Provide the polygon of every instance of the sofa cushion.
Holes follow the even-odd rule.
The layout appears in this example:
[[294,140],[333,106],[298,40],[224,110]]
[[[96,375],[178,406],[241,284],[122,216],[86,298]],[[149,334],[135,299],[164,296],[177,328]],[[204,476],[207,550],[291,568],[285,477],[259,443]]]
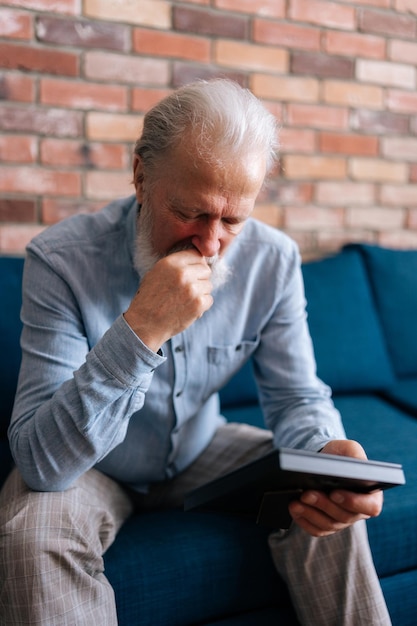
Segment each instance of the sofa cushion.
[[369,275],[387,346],[394,370],[399,377],[417,375],[417,335],[415,328],[417,313],[417,250],[395,250],[369,245],[358,245],[354,246],[363,256]]
[[2,312],[0,318],[0,353],[2,357],[0,361],[0,438],[5,436],[12,410],[21,358],[20,343],[21,324],[20,320],[22,272],[23,268],[23,258],[4,257],[0,258],[0,288]]
[[347,436],[361,442],[370,458],[385,461],[403,464],[406,481],[406,485],[388,489],[384,495],[384,507],[381,515],[368,521],[369,539],[378,575],[385,577],[396,573],[417,568],[417,537],[416,530],[417,508],[417,469],[416,458],[417,420],[379,397],[364,394],[335,397],[335,405],[341,412]]
[[383,391],[383,397],[400,408],[416,417],[417,417],[417,377],[398,380],[394,384]]
[[[286,588],[273,566],[267,542],[267,531],[252,522],[230,516],[197,512],[165,511],[135,515],[125,524],[105,556],[105,573],[115,590],[117,607],[120,624],[140,624],[144,626],[170,626],[211,622],[230,615],[252,611],[268,606],[280,607],[287,612],[290,603]],[[289,625],[297,622],[289,621]]]
[[318,374],[335,392],[341,392],[379,389],[393,382],[393,374],[373,300],[365,268],[359,250],[347,249],[335,256],[305,264],[303,268],[309,325],[314,345]]

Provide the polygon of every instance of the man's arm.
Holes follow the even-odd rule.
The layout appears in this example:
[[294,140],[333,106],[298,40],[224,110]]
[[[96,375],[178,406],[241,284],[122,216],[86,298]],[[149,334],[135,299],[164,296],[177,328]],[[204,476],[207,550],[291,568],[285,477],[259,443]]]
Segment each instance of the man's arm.
[[120,315],[91,350],[79,306],[69,285],[40,257],[29,252],[24,272],[22,317],[24,325],[22,336],[22,362],[17,393],[9,434],[11,448],[15,461],[28,485],[37,490],[61,490],[67,488],[76,478],[94,465],[123,440],[132,414],[142,408],[145,395],[152,379],[152,371],[166,360],[154,353],[141,342]]
[[101,460],[124,439],[131,416],[142,408],[154,371],[165,359],[156,353],[165,341],[188,326],[212,305],[210,270],[203,258],[194,250],[186,250],[172,255],[162,260],[147,274],[124,316],[119,315],[101,339],[89,350],[87,334],[78,303],[67,283],[44,261],[29,253],[24,275],[22,348],[23,356],[15,405],[9,435],[13,455],[27,484],[36,490],[63,490],[79,476]]

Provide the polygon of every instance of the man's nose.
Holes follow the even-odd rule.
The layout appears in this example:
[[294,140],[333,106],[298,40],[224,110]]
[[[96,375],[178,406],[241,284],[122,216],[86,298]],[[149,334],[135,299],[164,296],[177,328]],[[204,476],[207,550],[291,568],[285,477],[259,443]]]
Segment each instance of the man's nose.
[[208,223],[201,226],[198,232],[192,237],[192,243],[200,253],[202,256],[209,257],[215,256],[219,252],[221,245],[220,236],[221,238],[221,228],[218,222],[214,223]]

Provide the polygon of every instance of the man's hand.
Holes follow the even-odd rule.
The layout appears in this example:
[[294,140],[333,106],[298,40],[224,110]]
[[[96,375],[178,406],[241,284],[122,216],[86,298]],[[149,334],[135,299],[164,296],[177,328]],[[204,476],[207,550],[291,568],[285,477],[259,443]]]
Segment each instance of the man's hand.
[[[289,510],[294,522],[310,534],[315,537],[330,535],[351,525],[357,521],[376,516],[381,512],[383,501],[383,495],[380,490],[369,494],[362,494],[341,490],[335,490],[328,495],[318,491],[306,491],[301,495],[300,500],[290,503]],[[329,442],[320,452],[366,459],[366,455],[361,445],[354,440],[336,440]]]
[[145,275],[137,292],[124,316],[127,322],[138,336],[148,347],[156,352],[168,339],[184,330],[205,313],[213,304],[211,277],[211,270],[206,261],[196,249],[191,249],[171,254],[158,261],[152,269]]

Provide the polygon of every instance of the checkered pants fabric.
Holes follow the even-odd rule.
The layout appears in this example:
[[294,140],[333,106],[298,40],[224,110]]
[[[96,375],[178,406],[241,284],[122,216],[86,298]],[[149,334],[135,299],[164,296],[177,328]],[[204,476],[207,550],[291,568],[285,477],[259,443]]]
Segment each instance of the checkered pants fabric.
[[[0,625],[86,626],[94,625],[117,626],[117,618],[113,591],[104,574],[103,555],[114,539],[122,524],[137,506],[147,511],[154,508],[181,506],[185,493],[195,487],[260,456],[272,448],[271,433],[243,424],[227,424],[219,429],[210,445],[188,469],[171,481],[153,485],[145,497],[132,497],[119,484],[96,470],[91,470],[64,492],[33,492],[26,487],[16,469],[11,473],[0,494]],[[326,538],[314,539],[294,525],[288,533],[278,532],[269,535],[269,545],[276,568],[287,584],[300,622],[304,626],[387,626],[391,623],[373,564],[367,539],[365,523],[359,522],[349,529]]]

